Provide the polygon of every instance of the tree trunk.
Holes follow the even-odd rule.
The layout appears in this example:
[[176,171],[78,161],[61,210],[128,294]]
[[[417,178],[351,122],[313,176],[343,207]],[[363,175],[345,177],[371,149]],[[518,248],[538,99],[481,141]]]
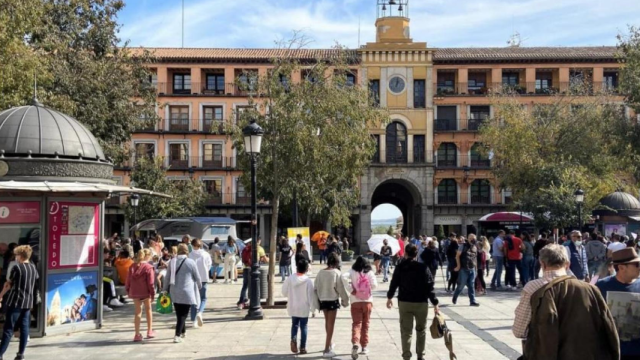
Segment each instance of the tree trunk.
[[275,302],[274,290],[275,280],[275,265],[276,259],[277,241],[276,236],[277,236],[279,204],[279,197],[277,196],[272,199],[272,215],[271,220],[270,239],[269,258],[268,281],[268,285],[267,306],[273,306]]

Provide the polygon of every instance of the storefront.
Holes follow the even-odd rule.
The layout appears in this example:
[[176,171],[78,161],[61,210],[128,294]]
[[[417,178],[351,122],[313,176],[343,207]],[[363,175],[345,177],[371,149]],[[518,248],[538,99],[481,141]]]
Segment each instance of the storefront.
[[631,236],[640,232],[640,201],[634,195],[620,191],[617,191],[606,196],[599,201],[599,209],[593,211],[593,215],[597,220],[596,224],[599,231],[601,231],[605,236],[609,237],[614,234]]
[[533,234],[535,230],[531,214],[516,212],[499,212],[485,215],[478,220],[479,232],[482,235],[489,237],[495,237],[501,229],[507,231],[512,230],[518,233],[525,231]]

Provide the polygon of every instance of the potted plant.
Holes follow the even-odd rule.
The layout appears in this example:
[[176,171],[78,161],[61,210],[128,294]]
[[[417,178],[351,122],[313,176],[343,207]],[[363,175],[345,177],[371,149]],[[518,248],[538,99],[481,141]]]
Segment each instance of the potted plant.
[[345,250],[344,252],[343,250],[341,257],[342,255],[342,261],[349,261],[353,260],[354,251],[350,250]]

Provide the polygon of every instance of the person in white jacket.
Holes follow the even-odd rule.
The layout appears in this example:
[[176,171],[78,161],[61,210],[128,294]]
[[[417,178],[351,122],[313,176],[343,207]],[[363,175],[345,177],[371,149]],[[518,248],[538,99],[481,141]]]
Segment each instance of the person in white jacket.
[[288,277],[283,284],[282,289],[282,295],[288,299],[287,307],[288,315],[292,317],[291,338],[291,351],[297,354],[298,350],[297,341],[298,329],[300,329],[301,334],[299,354],[307,354],[306,347],[309,314],[315,311],[316,307],[315,294],[313,281],[306,275],[310,264],[305,260],[301,260],[296,263],[297,273]]
[[191,320],[195,329],[203,326],[203,312],[205,308],[207,300],[207,286],[209,273],[212,263],[211,255],[206,251],[202,249],[202,241],[199,239],[193,239],[191,243],[193,250],[189,255],[189,258],[195,261],[197,270],[201,280],[201,287],[199,288],[200,298],[200,303],[198,306],[194,305],[191,306]]
[[354,360],[358,358],[359,344],[361,348],[360,354],[367,355],[368,351],[367,347],[369,340],[368,332],[373,304],[373,298],[372,293],[377,287],[376,277],[368,260],[361,256],[359,256],[352,266],[352,268],[348,274],[349,280],[346,284],[350,296],[352,323],[352,357]]

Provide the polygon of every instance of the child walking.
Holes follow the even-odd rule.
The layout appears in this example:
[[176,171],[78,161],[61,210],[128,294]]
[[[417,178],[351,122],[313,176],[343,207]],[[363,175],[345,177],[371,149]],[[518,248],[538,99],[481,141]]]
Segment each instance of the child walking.
[[287,278],[283,284],[282,289],[282,295],[288,299],[287,309],[289,314],[292,318],[291,337],[291,351],[296,354],[298,353],[297,338],[299,328],[301,333],[299,354],[307,354],[306,345],[309,313],[315,311],[314,301],[315,295],[313,282],[306,274],[310,264],[304,259],[300,259],[296,264],[297,273]]
[[319,310],[324,311],[326,336],[325,346],[322,357],[325,358],[332,358],[336,356],[333,351],[332,340],[337,313],[341,305],[345,307],[349,306],[349,295],[346,288],[339,269],[340,265],[340,260],[337,254],[333,252],[328,255],[327,264],[327,268],[320,270],[315,280],[315,289],[317,298],[319,302]]
[[372,290],[376,289],[377,285],[376,277],[368,261],[363,256],[358,256],[349,273],[350,281],[350,294],[352,325],[352,360],[358,359],[359,344],[362,348],[360,354],[367,355],[368,351],[367,347],[369,340],[368,332],[373,304]]

